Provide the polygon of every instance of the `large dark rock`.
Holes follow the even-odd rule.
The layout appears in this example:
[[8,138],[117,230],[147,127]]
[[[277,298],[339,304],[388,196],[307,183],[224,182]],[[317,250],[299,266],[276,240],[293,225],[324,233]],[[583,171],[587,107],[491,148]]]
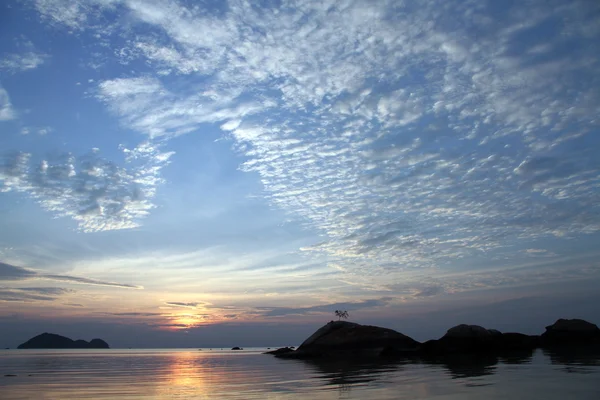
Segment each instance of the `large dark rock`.
[[93,349],[108,349],[109,345],[104,341],[100,339],[94,339],[90,342],[79,340],[74,341],[69,338],[55,334],[49,333],[44,333],[30,339],[18,346],[18,349]]
[[421,348],[421,353],[428,354],[487,353],[500,353],[517,350],[524,350],[536,348],[540,342],[538,336],[531,336],[518,333],[505,333],[492,329],[489,330],[477,325],[468,325],[462,324],[449,329],[445,335],[438,340],[431,340],[424,343]]
[[500,352],[512,351],[519,350],[531,350],[539,347],[540,340],[540,336],[521,334],[523,333],[503,333],[494,339],[494,349]]
[[552,325],[546,327],[546,331],[541,336],[541,343],[543,347],[556,346],[562,346],[566,345],[573,346],[586,345],[593,344],[600,345],[600,329],[596,325],[581,319],[559,319]]
[[303,343],[296,351],[279,354],[276,356],[285,358],[354,357],[377,357],[385,348],[389,351],[414,353],[419,347],[420,343],[405,335],[390,329],[353,323],[344,321],[332,321],[319,329],[307,339]]
[[492,348],[493,342],[493,338],[497,336],[481,326],[462,324],[449,329],[443,337],[437,340],[430,340],[424,343],[421,348],[421,352],[427,354],[469,353],[487,351]]

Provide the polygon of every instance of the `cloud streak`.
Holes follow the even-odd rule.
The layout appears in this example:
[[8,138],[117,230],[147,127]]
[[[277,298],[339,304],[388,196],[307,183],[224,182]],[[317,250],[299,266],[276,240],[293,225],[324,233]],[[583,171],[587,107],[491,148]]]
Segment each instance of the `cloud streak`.
[[[11,302],[23,302],[46,301],[54,301],[60,298],[62,295],[74,292],[73,290],[61,288],[53,287],[25,288],[18,288],[0,287],[0,301]],[[0,264],[0,269],[2,268]]]
[[355,302],[343,302],[307,307],[256,307],[257,312],[266,317],[277,317],[291,315],[306,315],[318,313],[318,314],[325,313],[333,314],[334,310],[345,310],[350,312],[359,310],[385,306],[389,304],[392,299],[390,298],[383,298],[379,299],[372,299]]
[[128,289],[143,289],[143,287],[134,285],[111,282],[75,276],[58,274],[47,274],[24,268],[1,262],[0,263],[0,281],[15,281],[38,280],[48,280],[69,283],[112,287]]

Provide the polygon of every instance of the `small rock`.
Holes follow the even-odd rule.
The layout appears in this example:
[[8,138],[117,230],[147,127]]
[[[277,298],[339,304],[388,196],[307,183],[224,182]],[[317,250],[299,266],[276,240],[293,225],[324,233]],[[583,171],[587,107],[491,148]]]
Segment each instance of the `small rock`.
[[266,352],[265,354],[279,355],[289,353],[295,351],[290,347],[283,347],[285,348],[280,348],[275,350]]

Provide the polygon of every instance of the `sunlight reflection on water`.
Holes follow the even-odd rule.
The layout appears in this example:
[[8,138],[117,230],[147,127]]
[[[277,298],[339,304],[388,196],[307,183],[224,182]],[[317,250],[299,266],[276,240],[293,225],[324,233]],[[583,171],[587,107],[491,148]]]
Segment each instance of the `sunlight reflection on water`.
[[283,399],[287,398],[334,399],[401,399],[528,398],[560,399],[565,398],[600,399],[600,357],[586,354],[535,353],[502,358],[490,357],[460,357],[388,363],[352,364],[345,362],[307,362],[295,360],[282,360],[263,354],[257,349],[243,352],[224,351],[172,350],[10,350],[0,352],[0,398],[8,400],[17,399],[113,399],[117,398],[138,399]]

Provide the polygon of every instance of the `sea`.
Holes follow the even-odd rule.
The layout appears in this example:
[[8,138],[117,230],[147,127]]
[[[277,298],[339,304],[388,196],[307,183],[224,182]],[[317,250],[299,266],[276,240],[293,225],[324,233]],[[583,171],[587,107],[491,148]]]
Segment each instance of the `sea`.
[[236,351],[216,349],[86,350],[0,350],[0,400],[33,399],[336,399],[600,399],[600,355],[584,350],[551,352],[539,351],[501,356],[461,356],[424,360],[416,359],[356,362],[324,360],[315,361],[285,360],[262,354],[267,348],[253,348]]

